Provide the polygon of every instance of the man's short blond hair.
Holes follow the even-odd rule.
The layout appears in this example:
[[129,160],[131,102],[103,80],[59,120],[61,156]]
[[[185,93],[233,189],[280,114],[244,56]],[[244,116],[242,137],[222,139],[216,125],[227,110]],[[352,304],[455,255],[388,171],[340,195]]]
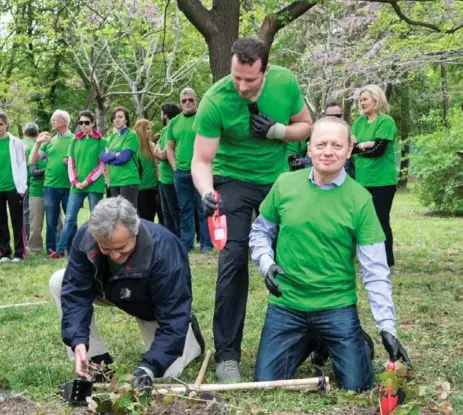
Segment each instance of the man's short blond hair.
[[317,120],[313,125],[311,135],[309,139],[309,143],[319,127],[325,124],[336,124],[341,126],[345,128],[348,142],[350,146],[351,142],[350,128],[347,122],[340,118],[332,116],[324,116]]
[[[389,113],[389,107],[386,96],[383,90],[379,86],[372,84],[366,86],[361,88],[359,94],[359,98],[366,91],[375,102],[376,100],[375,110],[380,114]],[[361,110],[361,111],[363,115],[363,111]]]

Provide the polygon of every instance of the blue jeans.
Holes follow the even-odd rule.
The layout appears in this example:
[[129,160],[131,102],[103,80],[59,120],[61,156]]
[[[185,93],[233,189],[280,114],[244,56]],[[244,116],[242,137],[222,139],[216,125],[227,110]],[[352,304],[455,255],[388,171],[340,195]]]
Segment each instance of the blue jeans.
[[52,187],[44,187],[44,199],[46,219],[46,250],[48,254],[51,250],[56,251],[56,237],[58,220],[60,215],[60,208],[62,208],[64,213],[66,212],[70,191],[69,189],[56,188]]
[[173,233],[180,238],[180,213],[179,209],[177,196],[174,184],[168,184],[160,183],[159,188],[161,203],[162,211],[164,218],[164,225]]
[[56,251],[63,255],[66,248],[69,254],[73,239],[77,230],[77,220],[79,211],[82,206],[85,199],[88,196],[89,203],[91,212],[99,201],[103,198],[103,194],[91,192],[89,193],[70,193],[66,211],[64,226],[62,232]]
[[305,360],[314,349],[318,341],[322,342],[328,349],[338,383],[342,388],[357,391],[371,388],[373,379],[373,371],[369,348],[363,336],[356,306],[350,306],[337,309],[314,312],[302,312],[269,304],[261,336],[254,375],[256,381],[288,379],[293,377],[297,369]]
[[207,224],[207,220],[202,207],[201,197],[197,191],[193,183],[191,172],[187,171],[175,170],[174,175],[175,186],[180,210],[180,238],[186,250],[189,251],[194,249],[195,228],[194,215],[195,208],[197,209],[200,225],[200,242],[201,250],[208,250],[212,249],[212,243],[209,234]]

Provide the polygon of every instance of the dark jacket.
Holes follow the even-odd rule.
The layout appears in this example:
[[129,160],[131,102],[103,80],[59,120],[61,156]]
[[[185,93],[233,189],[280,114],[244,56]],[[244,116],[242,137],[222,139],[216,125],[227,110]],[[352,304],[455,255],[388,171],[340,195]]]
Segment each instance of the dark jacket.
[[93,311],[93,301],[97,295],[133,316],[149,321],[156,320],[159,325],[150,349],[143,356],[143,365],[151,367],[156,377],[162,376],[167,368],[182,354],[189,325],[192,299],[191,278],[188,256],[179,239],[163,227],[142,219],[134,251],[128,261],[114,276],[110,278],[107,257],[101,253],[97,243],[88,230],[87,223],[82,226],[75,237],[63,281],[61,298],[63,311],[62,324],[62,336],[64,343],[73,348],[80,343],[89,347],[89,329]]

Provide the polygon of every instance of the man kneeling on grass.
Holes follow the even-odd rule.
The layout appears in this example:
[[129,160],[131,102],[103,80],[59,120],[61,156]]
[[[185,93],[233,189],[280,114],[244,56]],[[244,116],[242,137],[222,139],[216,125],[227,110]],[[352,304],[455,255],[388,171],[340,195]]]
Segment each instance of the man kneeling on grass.
[[[260,207],[260,215],[253,224],[250,239],[253,261],[259,264],[259,269],[270,292],[268,308],[260,342],[254,376],[256,381],[287,379],[293,377],[297,369],[320,342],[327,347],[339,385],[348,390],[364,390],[372,387],[373,371],[369,348],[362,333],[357,310],[356,281],[354,261],[357,252],[370,305],[385,347],[392,361],[402,359],[409,364],[408,355],[397,338],[395,316],[384,243],[385,237],[376,214],[369,192],[347,175],[343,167],[352,150],[348,125],[342,120],[334,117],[324,117],[315,123],[309,145],[309,154],[313,163],[313,169],[281,174]],[[272,249],[276,240],[276,256]]]
[[86,377],[88,361],[98,364],[104,363],[109,364],[112,360],[94,322],[93,304],[117,307],[136,318],[146,349],[141,362],[134,372],[134,387],[140,389],[149,388],[155,378],[173,376],[177,377],[192,360],[200,356],[204,348],[204,342],[197,322],[191,311],[192,295],[190,270],[188,256],[179,239],[162,226],[140,219],[134,206],[122,196],[101,200],[91,213],[90,220],[80,228],[74,240],[66,269],[55,272],[50,281],[50,290],[62,320],[62,338],[68,349],[69,357],[75,360],[76,375]]

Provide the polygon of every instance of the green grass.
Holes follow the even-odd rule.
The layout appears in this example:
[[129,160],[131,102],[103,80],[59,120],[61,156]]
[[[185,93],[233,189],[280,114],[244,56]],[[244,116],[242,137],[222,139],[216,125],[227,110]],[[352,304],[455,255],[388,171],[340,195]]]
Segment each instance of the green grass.
[[[451,385],[449,400],[456,414],[463,414],[463,218],[443,217],[429,214],[409,192],[402,192],[397,195],[393,208],[392,223],[395,238],[396,266],[392,275],[400,336],[414,364],[409,384],[419,389],[421,393],[410,393],[411,400],[420,405],[423,414],[432,409],[437,410],[443,403],[439,401],[435,381],[448,381]],[[0,310],[0,374],[16,392],[24,392],[41,407],[54,408],[55,413],[65,413],[56,392],[59,385],[73,378],[73,364],[69,362],[60,338],[60,327],[56,311],[50,301],[48,291],[48,279],[54,271],[65,266],[65,260],[43,261],[44,255],[31,256],[22,264],[5,264],[0,267],[0,305],[27,302],[48,301],[47,305]],[[315,393],[264,391],[229,394],[230,402],[245,413],[270,412],[299,412],[315,414],[334,414],[361,413],[361,408],[370,408],[376,404],[369,393],[353,394],[335,389],[325,397]],[[143,349],[136,323],[133,318],[113,309],[96,307],[97,322],[117,363],[133,370],[139,360]],[[195,252],[191,257],[195,309],[209,348],[213,348],[212,325],[217,256],[203,256]],[[254,266],[252,268],[241,367],[243,380],[251,380],[266,306],[267,291]],[[387,359],[386,355],[375,330],[365,291],[359,278],[359,308],[364,328],[373,335],[376,344],[375,374],[377,382]],[[198,361],[186,369],[183,378],[187,381],[193,381],[201,365]],[[312,376],[312,369],[307,362],[300,368],[297,377]],[[214,382],[214,363],[207,373],[207,382]],[[329,365],[327,371],[333,379]]]

